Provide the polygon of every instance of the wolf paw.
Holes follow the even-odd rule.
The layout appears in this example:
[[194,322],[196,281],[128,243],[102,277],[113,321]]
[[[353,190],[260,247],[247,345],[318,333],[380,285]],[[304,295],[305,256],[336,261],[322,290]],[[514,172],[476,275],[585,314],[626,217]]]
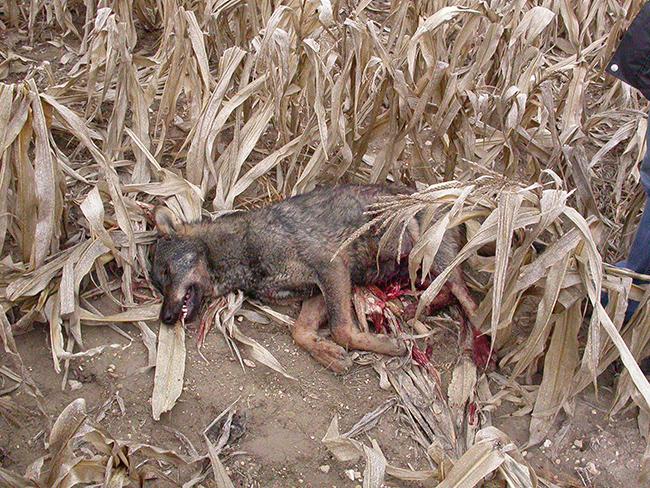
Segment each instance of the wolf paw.
[[327,368],[337,373],[345,372],[352,364],[352,360],[344,348],[330,341],[322,340],[315,343],[314,347],[310,351],[310,353],[314,359]]
[[406,354],[408,350],[408,349],[407,345],[405,341],[400,339],[392,339],[395,343],[395,356],[402,356]]
[[368,347],[363,349],[366,350],[392,356],[401,356],[405,355],[408,349],[405,341],[397,338],[382,334],[379,334],[374,336],[367,346]]

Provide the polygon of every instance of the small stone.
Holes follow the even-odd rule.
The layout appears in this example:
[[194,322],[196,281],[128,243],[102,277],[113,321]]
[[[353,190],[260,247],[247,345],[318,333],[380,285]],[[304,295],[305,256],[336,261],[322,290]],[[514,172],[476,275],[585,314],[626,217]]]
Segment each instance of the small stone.
[[551,447],[552,443],[552,441],[548,439],[544,441],[543,446],[544,448],[548,448]]
[[320,471],[324,473],[328,473],[330,470],[331,469],[329,465],[321,465],[319,468]]
[[598,476],[600,473],[600,471],[598,470],[593,462],[588,462],[586,466],[587,471],[592,475],[594,476]]
[[595,415],[597,414],[597,410],[593,409],[592,408],[591,412],[594,416]]
[[109,364],[108,368],[107,369],[108,372],[112,372],[116,370],[116,366],[113,364]]
[[354,482],[355,479],[355,473],[353,469],[348,469],[344,471],[344,472],[347,478]]
[[574,446],[579,449],[582,449],[583,447],[583,441],[578,439],[574,441]]
[[80,389],[84,385],[80,382],[72,379],[68,381],[71,391],[75,391]]
[[244,364],[250,368],[254,368],[256,367],[256,363],[254,361],[247,359],[243,359]]

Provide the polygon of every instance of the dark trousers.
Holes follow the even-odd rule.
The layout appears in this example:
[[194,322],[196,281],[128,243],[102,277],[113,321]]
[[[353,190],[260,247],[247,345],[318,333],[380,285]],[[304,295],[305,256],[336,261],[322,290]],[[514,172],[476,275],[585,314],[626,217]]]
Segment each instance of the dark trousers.
[[646,201],[644,211],[627,259],[619,265],[640,274],[650,274],[650,122],[649,120],[647,135],[646,134],[647,144],[646,152],[640,170],[640,179],[646,193]]
[[[640,181],[646,193],[646,201],[643,213],[634,239],[629,251],[628,258],[624,261],[617,263],[617,267],[622,267],[641,274],[650,274],[650,119],[646,135],[646,152],[640,168]],[[630,319],[638,307],[638,302],[631,300],[626,313],[626,322]]]

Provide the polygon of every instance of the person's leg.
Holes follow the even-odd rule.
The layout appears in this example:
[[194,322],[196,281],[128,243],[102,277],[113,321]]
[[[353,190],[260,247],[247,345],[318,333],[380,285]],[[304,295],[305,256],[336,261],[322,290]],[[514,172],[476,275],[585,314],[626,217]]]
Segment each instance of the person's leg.
[[649,113],[646,135],[646,153],[640,169],[641,177],[640,175],[641,182],[646,192],[646,196],[650,198],[650,115]]
[[626,267],[636,272],[644,274],[649,274],[650,270],[650,121],[649,119],[647,134],[646,133],[647,145],[646,153],[640,168],[640,179],[646,193],[646,205],[634,240],[630,249]]
[[650,268],[650,201],[647,197],[643,214],[640,221],[634,240],[630,248],[628,259],[621,263],[621,266],[641,274],[649,274]]
[[[650,119],[646,136],[646,153],[642,162],[640,170],[640,179],[646,193],[646,201],[643,213],[634,239],[629,251],[628,258],[624,261],[616,265],[641,274],[650,274]],[[626,321],[630,319],[638,306],[638,302],[634,301],[630,301],[626,315]]]

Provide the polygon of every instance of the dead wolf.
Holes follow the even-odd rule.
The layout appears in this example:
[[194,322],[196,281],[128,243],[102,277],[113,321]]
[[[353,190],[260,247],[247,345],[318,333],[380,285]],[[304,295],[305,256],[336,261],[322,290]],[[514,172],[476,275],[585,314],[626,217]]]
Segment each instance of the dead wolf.
[[[296,343],[308,351],[320,364],[339,373],[352,365],[347,349],[357,349],[391,355],[403,355],[406,350],[405,343],[387,335],[361,332],[354,324],[351,303],[352,286],[379,283],[398,271],[398,242],[379,247],[380,229],[371,229],[340,250],[341,245],[370,219],[365,210],[380,197],[411,193],[408,188],[398,186],[362,185],[341,185],[314,190],[257,210],[227,214],[211,222],[183,223],[167,208],[156,207],[155,222],[160,235],[156,245],[151,276],[154,284],[163,295],[160,319],[165,324],[171,325],[182,319],[190,322],[197,318],[203,301],[209,296],[218,297],[239,289],[249,296],[269,304],[303,300],[302,308],[291,332]],[[441,272],[458,253],[460,240],[457,229],[449,229],[436,257],[434,271]],[[447,284],[468,315],[474,314],[476,306],[464,282],[462,271],[457,270]],[[401,252],[406,256],[419,236],[418,219],[412,219],[402,240]],[[328,320],[332,341],[320,336],[317,329]]]

